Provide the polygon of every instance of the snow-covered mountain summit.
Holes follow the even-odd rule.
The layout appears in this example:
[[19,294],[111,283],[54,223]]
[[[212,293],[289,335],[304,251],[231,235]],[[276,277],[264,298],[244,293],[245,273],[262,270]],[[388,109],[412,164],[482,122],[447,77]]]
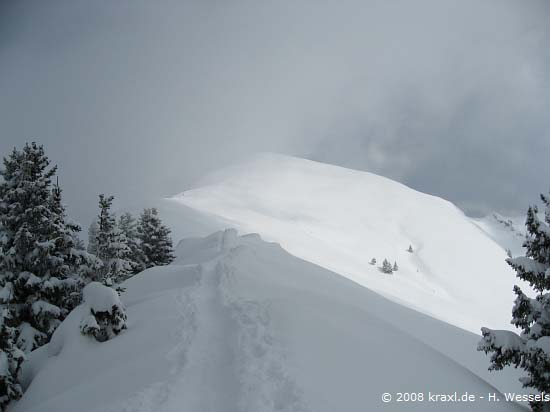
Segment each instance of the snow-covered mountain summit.
[[[505,251],[458,208],[446,200],[416,191],[402,184],[374,174],[277,154],[260,154],[241,164],[218,171],[205,178],[198,187],[175,196],[170,201],[196,210],[218,221],[221,227],[235,227],[242,233],[259,232],[263,238],[280,243],[291,254],[329,269],[396,301],[440,319],[477,333],[480,327],[509,328],[509,315],[513,298],[512,288],[516,280],[514,273],[505,262]],[[391,276],[381,272],[380,265],[384,259],[397,263],[400,269]],[[370,264],[372,257],[378,261],[374,266]],[[414,252],[407,252],[410,244]]]

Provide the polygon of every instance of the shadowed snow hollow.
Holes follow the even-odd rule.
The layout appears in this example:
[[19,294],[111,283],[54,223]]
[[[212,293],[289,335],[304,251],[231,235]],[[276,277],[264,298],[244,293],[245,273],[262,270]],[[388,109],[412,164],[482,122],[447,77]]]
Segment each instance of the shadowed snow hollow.
[[[243,233],[258,232],[267,240],[277,242],[294,255],[334,271],[391,299],[458,326],[478,333],[481,326],[508,328],[513,297],[512,289],[517,278],[505,262],[506,252],[450,202],[416,191],[389,179],[373,174],[282,155],[262,154],[243,164],[222,170],[207,177],[198,188],[174,196],[171,201],[202,212],[218,220],[221,226],[233,226]],[[380,267],[384,259],[397,263],[400,269],[392,275],[381,274]],[[376,266],[369,263],[373,257],[377,260]],[[410,244],[414,252],[407,252]]]

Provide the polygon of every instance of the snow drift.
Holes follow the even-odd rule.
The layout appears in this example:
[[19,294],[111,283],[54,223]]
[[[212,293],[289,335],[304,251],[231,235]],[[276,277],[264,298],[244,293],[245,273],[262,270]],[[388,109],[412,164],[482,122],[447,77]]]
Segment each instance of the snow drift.
[[502,390],[518,390],[514,374],[489,374],[487,357],[475,350],[478,336],[394,303],[339,275],[290,255],[278,245],[262,241],[258,235],[237,236],[236,231],[228,230],[207,237],[183,240],[178,247],[178,259],[173,265],[146,270],[125,282],[126,292],[121,296],[128,313],[128,328],[111,340],[100,343],[79,333],[79,324],[85,305],[75,309],[56,331],[50,344],[34,352],[25,366],[27,390],[22,400],[13,407],[12,412],[125,412],[238,412],[319,412],[381,410],[474,410],[487,411],[523,410],[516,404],[507,402],[489,403],[485,399],[464,405],[460,403],[381,403],[382,393],[408,392],[467,393],[483,396]]
[[[514,298],[512,287],[516,283],[515,272],[505,263],[506,251],[450,202],[416,191],[389,179],[373,174],[277,154],[262,154],[242,164],[219,171],[206,178],[198,188],[186,191],[172,198],[170,202],[182,205],[182,213],[188,213],[187,208],[191,208],[218,221],[220,227],[235,227],[242,233],[258,232],[267,240],[278,242],[291,254],[336,272],[393,300],[460,327],[479,333],[480,327],[509,328],[511,306]],[[399,270],[392,275],[382,274],[379,267],[385,258],[399,264]],[[377,258],[377,265],[369,265],[372,258]],[[409,244],[414,252],[408,253]]]

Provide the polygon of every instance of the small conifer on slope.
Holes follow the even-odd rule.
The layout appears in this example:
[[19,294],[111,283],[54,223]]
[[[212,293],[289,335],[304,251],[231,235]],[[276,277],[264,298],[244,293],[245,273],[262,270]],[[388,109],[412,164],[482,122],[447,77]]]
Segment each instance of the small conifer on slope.
[[114,214],[111,211],[112,203],[115,197],[99,194],[99,206],[100,212],[97,218],[97,233],[96,238],[97,256],[102,262],[102,267],[96,280],[100,281],[106,285],[112,286],[117,285],[129,277],[131,273],[132,269],[129,259],[130,249],[127,243],[126,238],[118,227]]
[[[508,264],[515,270],[519,278],[529,283],[536,293],[536,298],[530,298],[516,285],[513,290],[517,295],[512,311],[512,324],[521,329],[521,333],[517,334],[511,331],[482,328],[483,337],[477,349],[491,354],[491,365],[490,370],[499,370],[511,365],[523,369],[528,374],[520,380],[524,387],[534,388],[542,393],[550,393],[550,197],[541,195],[541,199],[545,205],[545,216],[544,220],[539,219],[537,206],[528,208],[526,224],[528,235],[523,245],[526,250],[526,256],[507,259]],[[550,403],[534,401],[531,405],[533,411],[550,411]]]
[[127,257],[130,263],[132,274],[136,274],[145,269],[144,258],[140,243],[137,221],[130,213],[126,212],[119,216],[118,227],[126,240],[129,250]]
[[163,225],[156,208],[145,209],[140,216],[138,227],[140,246],[143,256],[145,267],[148,268],[154,266],[166,265],[170,263],[174,260],[172,240],[170,236],[170,229]]
[[391,263],[386,259],[385,258],[382,264],[382,272],[387,274],[391,274],[393,273],[393,269]]

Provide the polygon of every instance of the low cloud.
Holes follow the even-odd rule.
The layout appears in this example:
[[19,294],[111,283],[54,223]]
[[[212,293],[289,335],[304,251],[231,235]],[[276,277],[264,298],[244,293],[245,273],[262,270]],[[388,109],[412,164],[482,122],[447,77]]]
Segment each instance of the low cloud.
[[24,1],[0,4],[0,78],[1,154],[33,138],[45,144],[53,160],[59,164],[67,201],[79,219],[88,222],[94,212],[97,192],[115,193],[122,204],[133,204],[182,191],[204,173],[259,151],[278,151],[384,174],[421,190],[448,198],[473,214],[489,210],[517,213],[549,186],[550,121],[546,112],[550,102],[549,6],[547,2],[491,1],[327,1],[149,2],[145,1],[87,2],[82,0]]

